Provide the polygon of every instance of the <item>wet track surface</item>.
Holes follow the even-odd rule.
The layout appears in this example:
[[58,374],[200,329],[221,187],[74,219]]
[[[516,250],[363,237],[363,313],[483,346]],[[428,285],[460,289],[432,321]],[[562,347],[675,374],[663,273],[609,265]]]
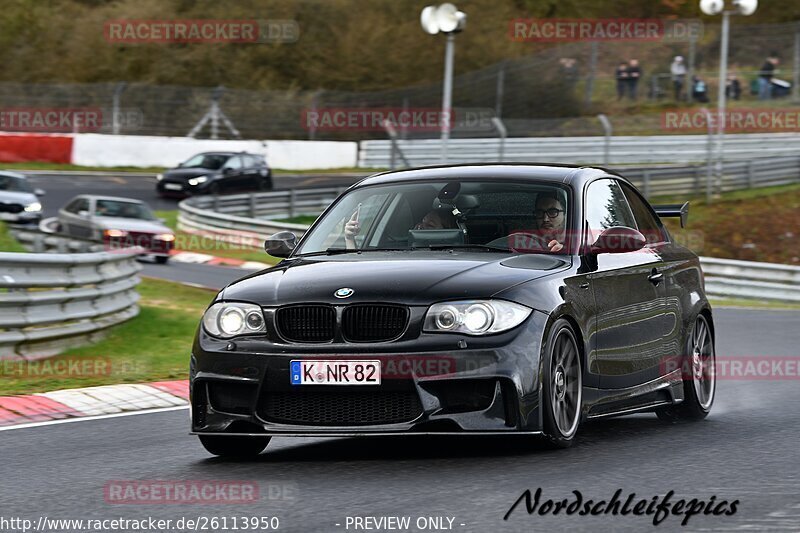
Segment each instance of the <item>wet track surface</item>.
[[[699,423],[672,426],[662,423],[652,413],[585,424],[574,448],[558,451],[543,450],[528,441],[506,437],[450,438],[274,439],[266,452],[253,462],[227,461],[209,457],[194,437],[188,435],[187,410],[122,417],[0,432],[4,453],[0,474],[0,500],[5,514],[25,509],[25,517],[76,518],[190,518],[220,516],[278,516],[281,531],[345,531],[347,516],[411,516],[412,528],[417,517],[444,516],[454,518],[452,531],[637,531],[652,529],[652,516],[576,516],[527,514],[521,504],[505,522],[502,517],[524,490],[542,488],[543,499],[574,498],[571,491],[580,490],[585,499],[609,499],[617,489],[648,500],[673,489],[675,499],[740,500],[734,516],[695,516],[681,529],[681,517],[668,515],[657,531],[690,530],[716,531],[749,530],[799,531],[800,527],[800,430],[797,413],[800,402],[800,384],[795,380],[731,380],[720,382],[712,416]],[[717,309],[718,356],[791,357],[800,355],[800,315],[796,312]],[[104,485],[111,480],[188,480],[258,481],[261,497],[252,504],[113,505],[104,500]]]

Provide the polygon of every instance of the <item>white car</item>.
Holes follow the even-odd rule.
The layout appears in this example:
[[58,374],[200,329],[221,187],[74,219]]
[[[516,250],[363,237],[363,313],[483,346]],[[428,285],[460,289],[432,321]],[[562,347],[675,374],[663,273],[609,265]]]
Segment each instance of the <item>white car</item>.
[[34,189],[24,175],[11,172],[0,172],[0,220],[15,223],[33,223],[38,224],[42,217],[42,206],[37,196],[45,195],[42,189]]
[[137,246],[144,249],[142,255],[151,256],[159,263],[166,263],[174,245],[175,233],[159,219],[155,217],[146,203],[135,199],[108,196],[80,195],[71,200],[66,206],[59,210],[58,219],[59,232],[69,236],[101,242],[112,248],[118,248],[130,246]]

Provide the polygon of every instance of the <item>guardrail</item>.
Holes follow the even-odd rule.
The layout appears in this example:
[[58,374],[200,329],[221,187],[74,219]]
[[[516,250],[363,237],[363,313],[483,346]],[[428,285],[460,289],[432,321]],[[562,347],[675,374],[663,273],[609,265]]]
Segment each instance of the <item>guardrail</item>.
[[705,285],[706,291],[710,296],[734,298],[753,299],[800,303],[800,267],[788,265],[701,257],[701,263],[705,278]]
[[308,225],[279,221],[301,215],[311,215],[316,216],[347,188],[304,189],[224,196],[196,196],[180,202],[179,206],[178,225],[179,229],[192,233],[210,234],[224,241],[233,242],[254,248],[261,248],[265,239],[276,232],[288,230],[300,236],[306,231]]
[[[607,148],[609,165],[648,164],[681,164],[702,162],[707,159],[706,135],[659,135],[655,136],[610,136],[607,147],[602,136],[571,137],[542,137],[506,138],[503,144],[503,161],[534,161],[552,163],[583,164],[597,164],[603,160]],[[724,160],[745,160],[767,156],[782,157],[797,154],[800,150],[800,136],[792,133],[768,133],[764,134],[726,134],[724,146]],[[497,161],[502,141],[497,138],[463,138],[448,140],[448,160],[452,163],[468,163]],[[441,163],[440,139],[397,140],[397,145],[411,166],[421,166]],[[392,140],[367,140],[360,142],[358,166],[366,168],[387,168],[391,165]]]
[[140,312],[137,304],[139,296],[135,289],[140,280],[138,273],[141,269],[132,252],[108,252],[68,254],[30,253],[0,253],[0,359],[35,359],[52,356],[72,346],[94,341],[101,337],[105,329],[134,317]]
[[[9,225],[8,229],[12,236],[29,251],[36,253],[80,253],[101,252],[105,250],[104,244],[86,239],[80,239],[43,231],[41,223],[39,228],[35,228],[13,225]],[[53,219],[46,219],[43,223],[48,220]]]

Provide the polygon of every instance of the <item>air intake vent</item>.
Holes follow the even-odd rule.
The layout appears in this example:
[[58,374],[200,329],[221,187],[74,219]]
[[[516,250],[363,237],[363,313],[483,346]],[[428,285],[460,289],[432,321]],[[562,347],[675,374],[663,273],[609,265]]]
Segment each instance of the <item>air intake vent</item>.
[[335,311],[333,307],[322,305],[304,305],[286,307],[276,310],[276,322],[279,333],[285,339],[292,342],[328,342],[333,340],[335,329]]

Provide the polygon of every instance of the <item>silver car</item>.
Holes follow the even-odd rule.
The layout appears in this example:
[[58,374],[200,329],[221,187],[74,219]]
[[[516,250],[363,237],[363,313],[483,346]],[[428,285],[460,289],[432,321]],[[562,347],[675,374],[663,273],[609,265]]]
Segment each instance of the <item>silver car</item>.
[[42,217],[42,206],[37,197],[44,195],[44,191],[32,187],[24,175],[11,172],[0,172],[0,220],[15,223],[38,223]]
[[144,248],[142,255],[154,257],[156,262],[166,263],[174,246],[175,233],[159,219],[155,217],[146,203],[134,199],[108,196],[80,195],[71,200],[66,206],[59,210],[58,219],[58,228],[61,233],[78,238],[102,242],[109,248],[119,248],[133,246]]

